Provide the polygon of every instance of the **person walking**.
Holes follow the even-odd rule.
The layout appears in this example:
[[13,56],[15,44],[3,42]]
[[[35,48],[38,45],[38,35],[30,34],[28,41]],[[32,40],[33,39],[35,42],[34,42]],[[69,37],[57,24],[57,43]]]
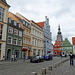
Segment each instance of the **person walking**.
[[70,67],[72,65],[73,66],[74,65],[73,60],[73,55],[71,51],[70,56]]

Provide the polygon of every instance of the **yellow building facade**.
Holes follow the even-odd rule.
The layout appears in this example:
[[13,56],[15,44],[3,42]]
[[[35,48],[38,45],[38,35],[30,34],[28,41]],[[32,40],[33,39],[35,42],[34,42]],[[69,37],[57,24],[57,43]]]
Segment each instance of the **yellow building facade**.
[[0,60],[4,60],[5,58],[5,53],[6,41],[6,36],[7,28],[7,24],[8,12],[10,6],[6,3],[6,0],[0,0]]
[[[16,13],[16,16],[20,17],[23,24],[23,31],[24,29],[23,36],[23,44],[22,55],[24,55],[25,52],[25,55],[27,55],[29,58],[31,55],[31,30],[30,21],[20,14],[18,13]],[[25,57],[23,56],[21,56],[23,57]]]

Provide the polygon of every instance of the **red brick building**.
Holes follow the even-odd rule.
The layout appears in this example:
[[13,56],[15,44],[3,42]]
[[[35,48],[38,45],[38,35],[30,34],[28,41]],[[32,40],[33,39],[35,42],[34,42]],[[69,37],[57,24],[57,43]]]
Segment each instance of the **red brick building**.
[[56,41],[53,47],[53,55],[60,55],[61,51],[62,52],[61,48],[61,44],[57,41]]

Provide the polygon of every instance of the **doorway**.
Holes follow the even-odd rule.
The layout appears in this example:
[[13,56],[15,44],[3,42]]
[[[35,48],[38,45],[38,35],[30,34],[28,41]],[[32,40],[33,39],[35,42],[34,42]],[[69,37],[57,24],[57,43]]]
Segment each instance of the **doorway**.
[[11,49],[8,49],[7,54],[7,59],[11,59]]

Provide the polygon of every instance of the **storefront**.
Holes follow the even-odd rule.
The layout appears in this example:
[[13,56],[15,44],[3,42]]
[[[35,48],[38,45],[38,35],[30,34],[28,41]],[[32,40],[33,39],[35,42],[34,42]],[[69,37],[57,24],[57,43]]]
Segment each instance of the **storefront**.
[[27,54],[28,49],[26,48],[28,47],[23,47],[22,50],[22,58],[25,58]]

